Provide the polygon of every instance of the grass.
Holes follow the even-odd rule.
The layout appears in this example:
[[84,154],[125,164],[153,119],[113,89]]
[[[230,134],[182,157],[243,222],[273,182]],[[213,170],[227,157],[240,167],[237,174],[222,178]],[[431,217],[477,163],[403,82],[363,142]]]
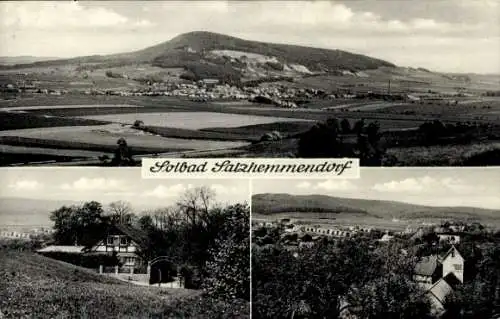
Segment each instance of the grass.
[[482,166],[499,165],[500,161],[497,154],[500,150],[500,142],[484,143],[477,143],[466,145],[451,145],[422,147],[388,148],[387,154],[397,157],[397,166]]
[[210,132],[219,132],[221,133],[226,132],[232,134],[242,135],[247,136],[252,136],[255,138],[259,138],[266,133],[274,131],[277,131],[286,136],[292,136],[308,131],[316,123],[309,121],[293,121],[289,122],[277,122],[262,124],[251,125],[229,128],[208,128],[202,129],[199,131]]
[[0,308],[5,318],[149,318],[165,311],[165,307],[182,299],[199,296],[200,292],[186,289],[164,289],[135,286],[95,273],[90,270],[40,256],[30,252],[22,252],[6,250],[0,250]]
[[[84,150],[96,152],[110,153],[114,153],[117,147],[117,144],[107,144],[87,143],[74,141],[56,140],[39,138],[8,136],[0,136],[0,143],[8,145],[17,146],[31,147],[52,149],[71,150]],[[191,149],[171,147],[173,148],[161,147],[146,147],[134,146],[130,148],[134,155],[169,152],[186,151]],[[75,155],[79,153],[76,151]]]
[[213,131],[205,129],[201,130],[194,130],[170,127],[148,126],[142,126],[140,130],[165,137],[173,138],[190,139],[207,140],[230,141],[245,141],[254,142],[259,140],[260,136],[240,134],[234,133],[229,128],[225,129],[221,128],[218,132],[216,128]]
[[108,122],[97,120],[70,118],[48,117],[41,115],[26,113],[20,113],[0,112],[0,131],[7,130],[13,130],[31,128],[54,127],[74,126],[101,125],[108,124]]

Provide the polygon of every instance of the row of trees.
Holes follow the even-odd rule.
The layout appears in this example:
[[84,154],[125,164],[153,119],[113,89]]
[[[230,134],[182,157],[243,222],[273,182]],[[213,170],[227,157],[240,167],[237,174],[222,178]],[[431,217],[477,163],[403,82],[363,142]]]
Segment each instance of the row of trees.
[[[298,157],[307,158],[328,158],[351,157],[359,157],[362,166],[381,166],[385,155],[385,148],[380,130],[380,126],[378,122],[373,122],[366,124],[364,120],[359,120],[352,126],[347,118],[340,121],[335,118],[331,118],[326,121],[313,126],[310,130],[301,135],[298,146]],[[351,137],[356,137],[355,142],[347,140]]]

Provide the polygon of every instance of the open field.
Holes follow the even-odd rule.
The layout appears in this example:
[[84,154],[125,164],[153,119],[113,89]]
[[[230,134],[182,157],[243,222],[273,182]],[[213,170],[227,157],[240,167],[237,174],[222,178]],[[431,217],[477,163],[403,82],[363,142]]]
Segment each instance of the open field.
[[116,279],[95,273],[90,270],[40,256],[27,252],[0,250],[0,310],[5,318],[66,318],[70,317],[101,318],[148,318],[163,311],[170,304],[182,299],[199,296],[199,291],[181,289],[171,289],[152,287],[141,287],[125,283]]
[[[180,139],[160,137],[116,124],[111,124],[104,126],[87,126],[55,127],[40,129],[31,129],[4,131],[0,133],[4,138],[4,145],[8,140],[10,144],[15,143],[16,137],[41,140],[46,140],[41,144],[33,141],[37,146],[46,145],[46,147],[51,147],[51,141],[55,141],[55,143],[68,143],[59,145],[62,148],[74,148],[92,150],[97,150],[93,145],[98,145],[102,151],[108,151],[116,148],[116,142],[120,137],[124,137],[131,148],[141,153],[148,152],[158,153],[184,150],[209,149],[213,148],[236,147],[246,145],[246,143],[240,142],[211,141],[207,140]],[[16,145],[25,145],[26,143],[21,142]],[[79,143],[84,143],[88,145],[77,145]],[[79,146],[75,147],[70,146],[74,144]]]
[[[394,155],[398,159],[397,166],[471,166],[498,165],[500,150],[500,142],[494,141],[489,142],[483,142],[466,145],[446,145],[423,147],[391,148],[387,150],[388,155]],[[483,154],[485,158],[481,160],[475,158]]]
[[33,128],[59,127],[68,126],[68,127],[82,125],[97,125],[106,124],[109,122],[85,119],[69,118],[53,117],[42,115],[37,115],[29,113],[22,113],[0,112],[0,132],[10,130],[28,129]]
[[160,113],[137,113],[105,115],[99,116],[86,116],[83,118],[101,121],[112,122],[127,124],[132,124],[137,120],[143,121],[144,125],[171,127],[186,129],[201,129],[211,127],[220,127],[224,128],[235,127],[246,125],[266,124],[275,122],[294,121],[289,118],[264,117],[258,116],[244,115],[224,113],[204,112],[176,112],[172,113],[168,112],[162,112]]
[[[63,156],[85,158],[94,157],[96,158],[103,155],[102,152],[82,150],[78,149],[72,149],[68,150],[64,149],[55,149],[45,148],[39,147],[41,148],[22,146],[16,146],[10,145],[0,144],[0,153],[9,153],[16,154],[14,153],[23,154],[44,154],[56,156]],[[29,144],[29,142],[25,140],[25,144]],[[32,144],[37,144],[34,140]],[[107,155],[111,156],[113,154],[109,153]],[[1,142],[5,139],[0,138]],[[39,143],[42,144],[42,142]]]
[[452,103],[449,105],[445,103],[433,102],[432,104],[428,103],[413,103],[402,105],[395,107],[388,107],[380,110],[381,113],[388,114],[419,114],[425,116],[456,116],[461,118],[478,119],[488,119],[498,121],[500,117],[500,98],[485,98],[479,101],[474,100],[467,103],[463,102],[456,105]]

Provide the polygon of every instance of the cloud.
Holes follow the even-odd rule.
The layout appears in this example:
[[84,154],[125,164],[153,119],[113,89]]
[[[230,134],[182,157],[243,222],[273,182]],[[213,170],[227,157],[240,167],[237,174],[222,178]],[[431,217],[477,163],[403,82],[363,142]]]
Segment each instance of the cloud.
[[303,181],[305,182],[302,182],[296,185],[297,188],[304,189],[308,189],[312,188],[313,185],[309,182]]
[[376,184],[371,188],[374,190],[380,192],[404,193],[406,192],[415,193],[432,192],[449,191],[457,193],[466,193],[483,189],[483,188],[476,185],[465,184],[462,180],[454,178],[444,178],[438,179],[428,176],[417,178],[407,178],[402,180]]
[[357,189],[356,185],[348,180],[327,180],[319,182],[313,183],[305,181],[300,183],[296,185],[297,188],[302,189],[330,191],[351,191]]
[[214,190],[217,196],[218,195],[238,195],[242,194],[242,192],[239,188],[235,186],[229,187],[219,184],[214,184],[210,186],[212,190]]
[[71,183],[66,183],[62,184],[60,188],[64,190],[79,191],[109,191],[125,189],[126,187],[123,181],[113,179],[99,178],[87,178],[83,177]]
[[332,191],[350,191],[355,190],[358,188],[351,181],[347,180],[327,180],[322,182],[318,182],[314,187],[314,189]]
[[56,30],[62,27],[71,28],[87,28],[123,26],[128,27],[148,27],[153,24],[146,20],[134,21],[112,10],[102,7],[85,7],[76,2],[53,2],[49,1],[45,2],[27,2],[5,2],[0,4],[0,10],[2,18],[2,25],[9,28],[46,29],[52,29]]
[[28,191],[40,189],[43,187],[43,184],[37,181],[33,180],[20,180],[9,185],[9,188],[13,189],[17,191]]
[[188,185],[180,184],[174,184],[176,185],[169,186],[159,185],[157,186],[153,189],[149,191],[144,191],[143,195],[148,197],[163,198],[168,198],[177,197],[189,189],[193,188],[193,185],[189,184]]

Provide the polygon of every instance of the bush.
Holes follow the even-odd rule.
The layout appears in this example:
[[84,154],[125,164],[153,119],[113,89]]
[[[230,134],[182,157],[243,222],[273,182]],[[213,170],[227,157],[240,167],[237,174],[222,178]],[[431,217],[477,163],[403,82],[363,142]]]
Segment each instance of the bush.
[[144,122],[141,120],[135,120],[134,124],[133,122],[133,127],[136,128],[140,128],[144,127]]

